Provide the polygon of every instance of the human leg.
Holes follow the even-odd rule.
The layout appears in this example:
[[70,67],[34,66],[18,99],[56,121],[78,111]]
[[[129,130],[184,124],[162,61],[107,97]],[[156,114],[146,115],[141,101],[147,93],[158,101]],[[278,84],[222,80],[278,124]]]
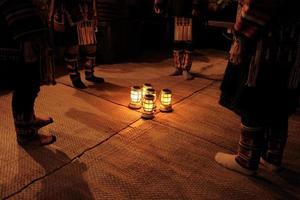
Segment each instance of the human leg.
[[182,65],[183,51],[178,49],[174,49],[173,52],[174,66],[175,70],[169,74],[171,75],[169,76],[177,76],[182,75]]
[[259,166],[260,158],[261,154],[264,144],[264,128],[259,124],[244,118],[242,121],[240,139],[238,147],[238,150],[236,155],[227,154],[223,153],[217,153],[215,157],[216,162],[222,166],[231,170],[239,172],[246,175],[254,175],[257,170]]
[[272,171],[277,171],[281,169],[282,167],[282,160],[285,147],[287,141],[288,133],[288,117],[283,117],[283,118],[275,120],[270,124],[266,130],[266,143],[265,148],[262,154],[262,158],[261,160],[262,164]]
[[53,122],[53,119],[49,117],[43,118],[37,117],[34,112],[34,103],[40,89],[39,72],[39,65],[36,63],[27,63],[17,67],[21,71],[16,76],[16,81],[14,85],[14,89],[12,101],[12,109],[15,127],[16,132],[17,136],[17,140],[20,145],[24,145],[28,144],[31,145],[35,144],[40,145],[46,145],[55,142],[56,138],[52,135],[46,135],[38,134],[38,129]]
[[79,46],[77,45],[73,45],[68,47],[67,48],[65,54],[65,64],[69,72],[69,75],[73,85],[75,88],[84,89],[86,88],[85,84],[82,82],[79,71],[78,70],[79,60],[78,62],[79,54]]
[[190,72],[192,65],[192,51],[190,50],[184,50],[183,63],[183,74],[186,80],[192,80],[194,77]]
[[83,47],[85,52],[85,60],[84,64],[85,72],[85,79],[88,81],[96,83],[103,83],[104,81],[105,80],[101,77],[98,77],[94,75],[94,71],[96,60],[96,52],[97,48],[96,45],[87,45]]

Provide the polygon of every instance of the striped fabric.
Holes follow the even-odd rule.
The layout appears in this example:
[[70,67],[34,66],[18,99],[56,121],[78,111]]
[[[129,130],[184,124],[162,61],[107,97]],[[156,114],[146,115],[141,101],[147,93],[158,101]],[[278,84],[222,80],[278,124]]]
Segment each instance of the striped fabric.
[[181,50],[174,50],[173,53],[174,65],[176,69],[182,69],[182,65],[183,61],[182,63],[183,55],[183,51]]
[[247,37],[249,38],[253,38],[258,35],[258,31],[267,25],[271,18],[272,10],[277,6],[274,6],[274,2],[270,0],[259,1],[249,0],[240,0],[238,9],[237,13],[236,22],[234,26],[235,31],[242,34]]
[[192,18],[179,17],[175,17],[175,23],[174,36],[174,40],[177,41],[192,41],[193,39],[192,33],[193,23]]
[[300,21],[290,21],[283,24],[276,24],[269,32],[269,34],[265,35],[258,41],[257,46],[255,53],[252,58],[250,65],[249,74],[247,82],[247,86],[253,87],[257,85],[257,81],[261,67],[264,67],[264,65],[282,66],[282,70],[288,69],[289,73],[288,82],[288,88],[295,89],[299,87],[300,79]]
[[263,152],[262,155],[263,159],[267,161],[267,162],[279,167],[281,166],[282,162],[283,155],[285,147],[287,140],[287,133],[288,129],[287,126],[285,127],[275,127],[277,128],[272,127],[268,129],[267,130],[267,139],[266,148]]
[[31,1],[27,0],[0,0],[0,8],[1,14],[5,17],[8,27],[8,28],[14,39],[21,39],[29,35],[35,36],[35,34],[39,34],[43,33],[48,30],[47,29],[42,20],[40,16],[40,14],[37,8],[33,5]]
[[[251,41],[247,39],[253,39],[252,42],[257,42],[257,47],[251,61],[247,83],[248,86],[252,87],[256,86],[259,73],[261,66],[268,64],[280,64],[289,68],[290,70],[290,74],[288,86],[291,90],[299,87],[300,81],[300,44],[299,46],[300,38],[300,23],[299,18],[292,16],[297,14],[293,7],[294,3],[282,1],[283,0],[263,0],[259,1],[251,0],[239,0],[239,5],[236,18],[236,22],[234,28],[236,35],[240,35],[244,41]],[[232,51],[233,55],[240,53]],[[248,49],[249,45],[243,48]]]
[[243,167],[250,170],[257,170],[258,168],[260,158],[263,145],[264,141],[264,129],[260,127],[249,127],[242,125],[241,128],[241,133],[240,137],[238,153],[236,157],[236,161]]
[[[41,44],[41,42],[46,43],[46,39],[48,30],[42,19],[40,10],[35,5],[32,0],[0,0],[0,12],[2,20],[0,24],[3,29],[0,35],[2,38],[0,45],[0,61],[3,60],[5,64],[12,63],[21,64],[18,62],[38,62],[41,68],[40,67],[41,82],[47,84],[54,83],[54,74],[53,55],[50,49]],[[43,41],[39,40],[43,38]],[[7,41],[9,42],[2,42]]]
[[191,70],[193,61],[192,58],[192,51],[189,51],[185,50],[183,56],[183,65],[182,67],[184,70],[189,72]]
[[21,60],[21,51],[20,49],[12,48],[1,48],[0,46],[0,62],[9,63],[19,63]]

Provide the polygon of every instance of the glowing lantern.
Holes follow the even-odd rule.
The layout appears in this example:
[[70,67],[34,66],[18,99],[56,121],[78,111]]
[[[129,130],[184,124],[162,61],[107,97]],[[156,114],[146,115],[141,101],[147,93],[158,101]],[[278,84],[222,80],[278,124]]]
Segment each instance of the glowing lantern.
[[142,104],[142,90],[140,86],[133,86],[131,89],[131,93],[130,95],[131,101],[129,105],[129,108],[136,109],[137,109],[141,108]]
[[143,111],[142,118],[147,119],[152,119],[154,116],[154,97],[155,99],[154,95],[148,95],[150,94],[146,95],[145,96],[143,100]]
[[146,82],[143,86],[143,92],[142,90],[143,94],[142,92],[143,99],[144,97],[147,93],[146,94],[147,90],[148,89],[152,89],[153,87],[151,84],[147,83]]
[[172,112],[173,108],[172,110],[172,91],[168,89],[164,89],[161,91],[160,98],[161,107],[160,105],[160,111],[165,112]]
[[146,95],[149,95],[147,94],[152,95],[154,96],[154,110],[156,110],[156,98],[157,100],[156,90],[152,88],[146,90]]

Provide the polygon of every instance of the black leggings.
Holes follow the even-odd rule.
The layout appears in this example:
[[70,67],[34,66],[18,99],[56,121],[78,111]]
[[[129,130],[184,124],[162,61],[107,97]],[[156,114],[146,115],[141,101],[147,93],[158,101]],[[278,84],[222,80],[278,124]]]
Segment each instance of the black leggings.
[[32,113],[34,109],[34,103],[39,91],[40,91],[40,69],[38,63],[31,63],[29,64],[24,64],[16,66],[14,67],[17,69],[15,73],[15,77],[13,91],[13,95],[12,104],[13,112],[20,113]]

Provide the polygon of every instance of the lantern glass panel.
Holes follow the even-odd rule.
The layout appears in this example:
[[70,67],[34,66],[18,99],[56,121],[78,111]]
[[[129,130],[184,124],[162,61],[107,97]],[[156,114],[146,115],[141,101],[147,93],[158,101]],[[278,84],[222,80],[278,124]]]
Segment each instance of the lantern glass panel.
[[141,88],[137,86],[133,86],[135,87],[132,87],[131,92],[131,102],[134,103],[141,103],[142,93]]
[[154,97],[154,102],[156,102],[156,90],[152,88],[146,90],[146,95],[153,95]]
[[151,84],[147,83],[146,82],[143,86],[143,94],[142,92],[143,98],[147,93],[147,89],[152,89],[153,87]]
[[143,101],[143,108],[145,112],[153,112],[154,106],[154,96],[152,95],[146,95]]
[[161,98],[160,101],[161,99],[161,104],[165,106],[167,106],[171,105],[172,98],[172,94],[170,90],[162,90],[161,94]]

